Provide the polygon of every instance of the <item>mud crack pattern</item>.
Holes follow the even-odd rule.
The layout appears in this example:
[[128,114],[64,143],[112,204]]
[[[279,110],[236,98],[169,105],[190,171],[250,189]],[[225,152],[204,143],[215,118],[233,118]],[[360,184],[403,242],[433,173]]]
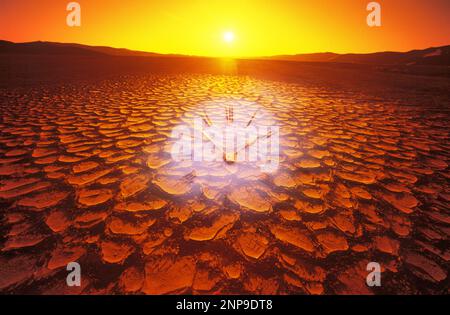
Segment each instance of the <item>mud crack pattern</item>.
[[[0,292],[5,293],[162,294],[166,293],[255,294],[448,293],[450,215],[448,110],[436,108],[424,108],[417,99],[380,97],[235,76],[193,75],[150,75],[101,81],[94,85],[68,84],[52,87],[1,90],[0,179]],[[216,99],[228,99],[234,102],[257,102],[280,127],[280,165],[276,172],[267,175],[251,164],[211,162],[198,165],[189,162],[177,163],[170,158],[171,130],[180,123],[188,121],[198,105]],[[79,261],[82,271],[82,287],[66,287],[66,265],[71,261]],[[382,265],[382,287],[366,287],[366,266],[372,260]]]

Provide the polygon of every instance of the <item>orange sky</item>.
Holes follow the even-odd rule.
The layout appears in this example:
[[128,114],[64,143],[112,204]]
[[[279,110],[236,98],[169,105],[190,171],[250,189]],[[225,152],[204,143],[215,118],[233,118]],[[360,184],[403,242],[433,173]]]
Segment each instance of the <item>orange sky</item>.
[[[69,28],[66,24],[66,5],[71,1],[65,0],[0,0],[0,39],[18,42],[41,40],[65,42],[74,42],[92,45],[103,45],[163,53],[174,53],[213,56],[260,56],[330,51],[341,53],[350,52],[369,52],[389,50],[402,51],[450,44],[450,0],[378,0],[382,7],[382,28],[369,28],[366,23],[366,6],[371,0],[183,0],[131,0],[127,1],[111,0],[79,0],[82,10],[82,27]],[[223,34],[228,31],[235,33],[235,41],[227,44],[223,39]]]

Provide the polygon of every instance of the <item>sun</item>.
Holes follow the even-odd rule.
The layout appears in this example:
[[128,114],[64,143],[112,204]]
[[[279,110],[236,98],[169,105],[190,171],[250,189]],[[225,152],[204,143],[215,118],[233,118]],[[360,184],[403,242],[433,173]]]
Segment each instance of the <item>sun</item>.
[[227,43],[232,43],[235,39],[235,34],[233,32],[229,31],[228,31],[223,34],[223,40]]

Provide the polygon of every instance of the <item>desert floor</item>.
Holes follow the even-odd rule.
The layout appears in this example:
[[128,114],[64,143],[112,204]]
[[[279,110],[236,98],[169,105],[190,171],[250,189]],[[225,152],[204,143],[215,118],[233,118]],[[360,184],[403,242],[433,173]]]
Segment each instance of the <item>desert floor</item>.
[[[351,65],[318,65],[287,62],[178,59],[111,58],[107,60],[71,59],[66,57],[10,56],[1,60],[0,104],[0,293],[53,293],[114,294],[132,293],[159,294],[171,293],[242,294],[448,293],[450,214],[449,157],[449,76],[416,74]],[[280,158],[278,170],[267,174],[251,163],[173,161],[171,155],[171,130],[204,109],[219,112],[228,104],[233,104],[235,117],[246,116],[249,102],[271,117],[258,118],[280,127]],[[73,260],[81,265],[82,287],[68,287],[66,265]],[[382,266],[381,287],[367,287],[368,262],[377,262]]]

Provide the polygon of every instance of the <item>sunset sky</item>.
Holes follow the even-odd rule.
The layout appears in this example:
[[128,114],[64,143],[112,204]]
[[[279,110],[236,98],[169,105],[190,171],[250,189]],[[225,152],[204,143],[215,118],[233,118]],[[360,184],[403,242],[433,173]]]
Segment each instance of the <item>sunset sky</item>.
[[175,0],[154,1],[146,0],[121,1],[117,0],[80,0],[82,25],[78,27],[67,27],[66,22],[68,0],[0,0],[0,39],[21,42],[41,40],[46,41],[71,42],[93,45],[102,45],[163,53],[173,53],[210,56],[261,56],[331,51],[339,53],[354,52],[370,52],[390,50],[403,51],[450,44],[450,0],[378,0],[382,7],[382,28],[369,28],[366,23],[368,0],[272,0],[191,0],[187,1]]

